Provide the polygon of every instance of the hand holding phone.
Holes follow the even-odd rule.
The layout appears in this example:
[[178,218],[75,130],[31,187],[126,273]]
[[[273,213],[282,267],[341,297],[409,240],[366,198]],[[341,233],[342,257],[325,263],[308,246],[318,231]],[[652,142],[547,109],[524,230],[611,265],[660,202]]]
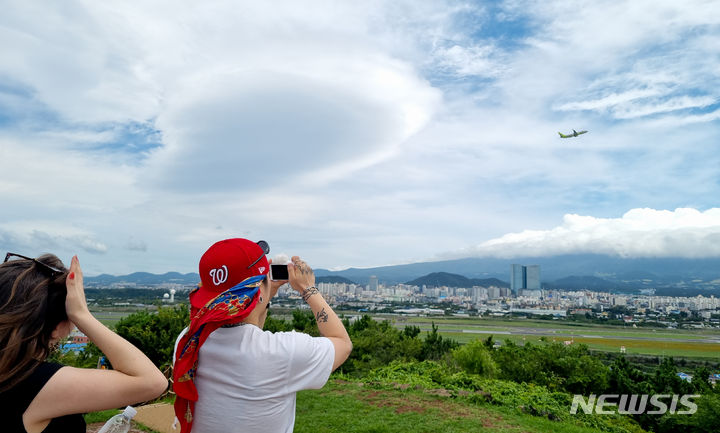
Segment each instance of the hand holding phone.
[[315,276],[311,267],[297,256],[293,256],[292,262],[288,267],[290,277],[289,282],[292,288],[304,296],[310,287],[315,291],[312,293],[319,293],[315,287]]
[[270,268],[269,277],[271,281],[282,281],[284,282],[289,280],[288,267],[287,265],[291,262],[288,256],[283,253],[278,253],[270,262]]
[[289,280],[288,268],[288,264],[270,264],[270,279],[273,281],[285,281]]

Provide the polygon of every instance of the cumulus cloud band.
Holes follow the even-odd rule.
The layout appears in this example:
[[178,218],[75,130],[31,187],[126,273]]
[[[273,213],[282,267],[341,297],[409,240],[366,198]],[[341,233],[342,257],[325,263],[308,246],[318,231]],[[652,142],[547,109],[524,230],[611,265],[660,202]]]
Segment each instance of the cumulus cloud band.
[[720,257],[720,208],[713,208],[703,211],[691,208],[678,208],[673,211],[639,208],[628,211],[621,218],[602,218],[566,213],[560,226],[547,230],[527,230],[515,233],[510,233],[498,238],[486,241],[474,248],[473,254],[481,256],[514,257],[521,256],[548,256],[578,253],[591,253],[613,255],[624,257],[681,257],[685,258]]

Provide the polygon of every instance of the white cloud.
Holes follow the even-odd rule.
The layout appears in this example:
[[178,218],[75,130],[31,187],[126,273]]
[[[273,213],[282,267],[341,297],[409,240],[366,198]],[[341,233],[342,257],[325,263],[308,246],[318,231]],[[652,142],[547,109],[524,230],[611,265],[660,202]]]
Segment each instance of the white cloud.
[[434,53],[437,58],[437,65],[441,68],[446,69],[459,76],[496,77],[503,72],[502,62],[495,57],[497,50],[493,45],[489,45],[478,46],[478,45],[466,47],[459,45],[453,45],[450,47],[439,47]]
[[440,94],[423,79],[412,65],[383,51],[384,35],[367,36],[378,5],[339,5],[329,2],[300,5],[289,1],[281,7],[244,3],[242,7],[230,2],[179,7],[167,2],[152,3],[142,10],[119,2],[42,9],[42,24],[29,20],[38,12],[34,6],[17,4],[0,18],[4,54],[0,68],[33,90],[35,98],[70,121],[85,124],[154,120],[163,137],[163,147],[154,152],[140,181],[178,189],[242,189],[263,183],[258,176],[236,177],[237,168],[267,165],[290,179],[309,171],[314,175],[346,172],[390,156],[402,141],[422,128],[441,104]]
[[647,127],[653,127],[653,126],[666,128],[671,127],[677,127],[690,124],[705,123],[712,122],[720,119],[720,108],[703,114],[673,114],[661,117],[654,121],[648,122]]
[[565,103],[554,108],[557,110],[563,111],[580,110],[603,110],[624,103],[639,99],[660,95],[662,92],[656,88],[651,89],[634,89],[620,93],[613,93],[598,99]]
[[707,95],[701,96],[672,96],[673,89],[662,86],[655,86],[651,88],[636,88],[620,93],[615,93],[596,99],[564,103],[553,108],[560,111],[587,110],[597,111],[601,113],[608,112],[616,119],[629,119],[694,108],[704,108],[714,104],[720,100],[720,96],[711,96]]
[[16,2],[5,7],[0,22],[0,38],[3,54],[0,64],[3,72],[30,86],[37,99],[69,120],[86,123],[114,121],[118,122],[136,119],[146,120],[156,113],[159,101],[153,83],[144,75],[134,56],[142,41],[130,32],[123,31],[123,19],[111,13],[103,13],[106,8],[69,2],[62,5],[34,4]]
[[[720,78],[717,72],[720,65],[713,52],[717,26],[720,20],[709,2],[696,2],[689,8],[671,1],[650,1],[608,2],[574,2],[569,16],[565,2],[525,2],[517,6],[539,29],[528,41],[528,48],[514,58],[509,69],[513,73],[500,84],[507,94],[537,97],[537,108],[543,110],[549,101],[555,109],[564,111],[593,110],[616,119],[636,118],[673,110],[707,105],[709,100],[718,101],[720,97],[716,89]],[[532,97],[527,104],[536,102]]]
[[707,96],[699,97],[693,97],[683,96],[681,97],[671,98],[665,101],[646,104],[631,104],[616,111],[615,116],[620,119],[630,119],[645,116],[693,108],[703,108],[718,102],[716,98]]
[[476,255],[506,257],[528,257],[580,253],[589,253],[615,255],[623,257],[678,257],[691,258],[720,256],[720,208],[714,208],[703,211],[690,208],[679,208],[672,211],[641,208],[630,210],[619,218],[602,218],[572,214],[565,215],[560,226],[547,230],[527,230],[520,232],[507,234],[501,237],[484,242],[470,251]]
[[[148,161],[147,170],[153,178],[152,183],[187,191],[208,190],[241,190],[286,182],[310,171],[314,177],[333,170],[346,172],[356,166],[363,166],[362,160],[376,161],[378,156],[391,155],[398,144],[422,128],[432,115],[440,95],[420,79],[406,65],[377,56],[372,58],[352,60],[349,66],[343,57],[323,59],[322,65],[311,65],[303,62],[293,65],[275,65],[273,70],[262,70],[255,72],[236,72],[204,76],[201,85],[192,83],[175,97],[168,99],[168,108],[158,117],[157,124],[163,131],[165,147],[156,151]],[[258,176],[248,175],[262,166],[280,176]]]
[[148,248],[147,244],[143,241],[138,239],[135,239],[131,237],[127,242],[125,246],[125,248],[131,251],[147,252]]
[[[95,235],[85,230],[49,221],[25,221],[0,225],[0,232],[4,241],[10,246],[15,246],[35,251],[60,253],[61,252],[71,252],[81,250],[93,254],[105,254],[108,250],[107,245],[97,239]],[[32,254],[30,251],[25,254]]]
[[[60,141],[64,149],[57,149],[59,143],[53,142],[51,136],[47,142],[42,133],[30,137],[0,136],[0,170],[3,174],[3,180],[0,184],[0,192],[6,204],[22,204],[28,207],[44,207],[50,212],[61,208],[74,207],[88,211],[102,212],[112,208],[130,205],[143,198],[143,194],[134,188],[133,183],[137,172],[135,168],[120,164],[112,152],[98,153],[90,153],[75,149],[77,143],[74,139],[71,143]],[[9,206],[5,211],[6,215],[13,208]]]

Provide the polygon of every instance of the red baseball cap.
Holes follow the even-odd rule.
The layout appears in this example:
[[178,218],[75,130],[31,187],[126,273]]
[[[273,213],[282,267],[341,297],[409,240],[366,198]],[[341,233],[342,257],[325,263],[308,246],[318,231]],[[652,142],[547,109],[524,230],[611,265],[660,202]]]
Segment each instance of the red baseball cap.
[[199,271],[201,282],[200,288],[191,294],[190,301],[192,306],[199,309],[221,293],[231,288],[249,277],[260,275],[267,275],[269,271],[269,265],[266,255],[269,251],[269,247],[266,241],[255,242],[237,237],[216,242],[202,256],[199,263]]

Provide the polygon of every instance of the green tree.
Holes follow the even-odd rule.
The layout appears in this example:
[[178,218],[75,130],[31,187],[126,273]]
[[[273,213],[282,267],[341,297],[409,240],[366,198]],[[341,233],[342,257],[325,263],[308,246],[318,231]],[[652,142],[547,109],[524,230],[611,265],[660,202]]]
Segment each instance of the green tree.
[[493,359],[489,349],[486,346],[484,341],[477,339],[463,346],[461,346],[453,351],[453,358],[459,366],[469,373],[481,375],[487,377],[495,377],[499,372],[498,368]]
[[[697,404],[697,412],[691,415],[679,414],[667,414],[660,419],[657,427],[653,430],[659,433],[673,433],[677,432],[692,433],[717,433],[720,425],[720,395],[714,393],[702,395],[699,399],[692,400]],[[683,406],[681,410],[687,410]]]
[[319,331],[317,325],[316,320],[311,310],[293,310],[292,326],[294,330],[301,332],[306,333],[313,336],[320,336]]
[[353,322],[345,321],[346,327],[353,343],[353,350],[348,360],[341,368],[342,372],[361,375],[374,368],[384,366],[395,360],[415,360],[419,358],[423,345],[417,337],[415,330],[406,328],[403,332],[393,327],[390,321],[375,321],[369,315],[365,315]]
[[677,367],[673,358],[669,357],[663,359],[659,367],[655,370],[655,374],[651,379],[652,384],[655,392],[658,393],[683,394],[692,392],[693,388],[691,384],[679,377]]
[[608,368],[598,359],[590,355],[587,346],[580,344],[566,346],[560,343],[546,343],[535,345],[528,342],[521,347],[507,339],[504,345],[492,352],[494,360],[500,369],[500,378],[520,383],[525,382],[543,385],[553,390],[563,390],[575,394],[601,393],[608,387]]
[[189,312],[186,305],[182,304],[175,307],[160,307],[154,312],[141,311],[125,317],[116,324],[116,332],[141,350],[161,369],[168,367],[172,362],[174,345],[177,337],[182,330],[189,322]]
[[633,366],[630,363],[625,356],[620,356],[611,364],[608,379],[608,392],[614,394],[653,394],[653,385],[649,380],[649,376]]
[[493,335],[491,335],[486,338],[483,343],[488,350],[493,350],[495,345],[495,343],[493,339]]
[[73,351],[63,352],[59,350],[52,352],[48,359],[49,362],[54,362],[70,366],[81,368],[93,368],[97,367],[98,360],[103,354],[97,346],[90,341],[83,349],[77,352]]
[[268,315],[265,321],[263,329],[267,331],[274,332],[285,332],[290,331],[294,329],[292,323],[289,323],[283,319],[273,317],[272,313],[268,310]]
[[710,384],[709,379],[711,372],[708,367],[703,365],[694,370],[692,384],[695,392],[701,394],[710,394],[713,390],[713,386]]
[[422,346],[421,359],[424,360],[437,360],[443,358],[445,354],[446,354],[460,345],[456,341],[451,339],[442,337],[438,332],[438,327],[432,322],[432,330],[428,332]]
[[419,327],[418,326],[410,325],[406,325],[405,329],[403,331],[403,336],[406,338],[415,338],[419,335],[421,331]]

